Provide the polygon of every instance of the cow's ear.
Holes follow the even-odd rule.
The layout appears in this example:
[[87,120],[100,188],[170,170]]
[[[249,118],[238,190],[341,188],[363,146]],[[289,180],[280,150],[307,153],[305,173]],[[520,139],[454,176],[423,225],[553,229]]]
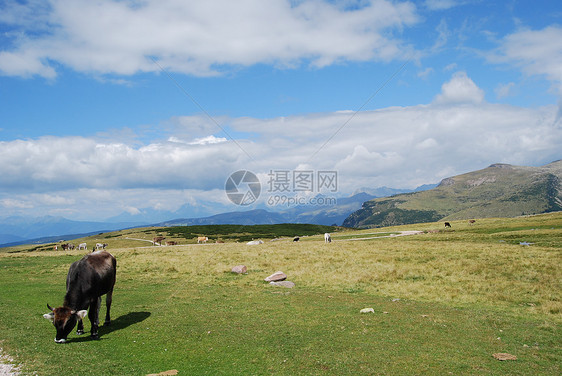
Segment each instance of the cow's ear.
[[77,312],[76,311],[77,316],[81,319],[83,319],[87,314],[87,310],[81,310]]
[[50,312],[50,313],[45,314],[42,316],[46,319],[51,321],[52,323],[54,320],[54,312]]

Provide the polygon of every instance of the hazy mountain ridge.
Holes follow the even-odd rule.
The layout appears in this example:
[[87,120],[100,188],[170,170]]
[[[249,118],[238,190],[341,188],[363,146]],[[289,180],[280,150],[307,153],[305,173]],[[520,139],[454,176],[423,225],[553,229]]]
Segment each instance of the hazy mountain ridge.
[[27,241],[31,239],[50,238],[59,238],[65,235],[69,235],[69,240],[72,235],[106,231],[111,231],[136,226],[140,223],[132,222],[111,223],[105,222],[75,221],[67,219],[63,217],[47,216],[33,218],[17,216],[10,216],[12,217],[0,218],[0,226],[2,229],[2,234],[0,234],[0,244],[11,243],[19,243]]
[[540,167],[517,166],[498,163],[483,169],[443,179],[436,188],[421,192],[401,194],[392,197],[375,199],[364,203],[362,209],[352,213],[342,224],[349,227],[373,227],[431,221],[490,217],[513,217],[521,215],[543,213],[562,210],[562,161],[559,160]]

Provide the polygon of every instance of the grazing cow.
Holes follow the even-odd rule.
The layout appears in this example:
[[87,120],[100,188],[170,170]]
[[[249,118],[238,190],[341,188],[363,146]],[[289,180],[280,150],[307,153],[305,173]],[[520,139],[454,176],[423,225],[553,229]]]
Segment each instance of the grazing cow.
[[451,224],[449,222],[445,222],[444,226],[445,224],[445,227],[447,227],[451,228]]
[[470,219],[472,220],[469,220],[469,224],[471,225],[475,223],[476,221],[474,219]]
[[162,236],[157,236],[153,238],[153,241],[154,245],[162,245],[162,241],[166,238]]
[[331,235],[329,233],[325,233],[324,235],[325,243],[331,243],[332,239],[331,240]]
[[105,249],[108,245],[107,243],[96,243],[96,250]]
[[167,241],[166,244],[168,246],[177,245],[177,242],[175,241]]
[[69,248],[69,244],[67,243],[63,244],[61,244],[62,249],[64,250],[68,250]]
[[78,247],[78,250],[83,250],[81,249],[87,250],[87,243],[80,243]]
[[206,243],[208,241],[208,237],[202,236],[200,237],[198,237],[197,242],[198,243]]
[[298,236],[294,238],[293,241],[294,242],[298,242],[300,239]]
[[82,320],[87,314],[91,323],[91,339],[99,339],[98,331],[99,321],[99,311],[101,304],[101,296],[106,294],[106,315],[104,325],[110,325],[110,311],[113,290],[116,278],[116,259],[109,253],[104,250],[86,255],[80,260],[73,263],[70,267],[66,280],[67,290],[62,307],[53,309],[48,303],[49,313],[42,315],[54,324],[56,331],[55,343],[66,343],[67,336],[78,323],[77,334],[84,334]]

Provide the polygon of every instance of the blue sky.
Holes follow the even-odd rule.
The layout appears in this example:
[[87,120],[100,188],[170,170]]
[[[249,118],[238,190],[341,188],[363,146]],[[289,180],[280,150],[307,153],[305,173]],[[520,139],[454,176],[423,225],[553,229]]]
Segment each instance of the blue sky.
[[500,162],[522,165],[542,165],[561,158],[562,123],[559,118],[562,77],[562,5],[555,1],[355,1],[287,0],[203,1],[9,1],[0,1],[0,205],[3,215],[60,215],[75,219],[105,219],[126,211],[132,215],[148,209],[174,211],[182,205],[211,208],[197,213],[239,209],[228,202],[223,186],[230,173],[243,168],[255,172],[265,184],[269,170],[338,170],[340,196],[347,196],[362,187],[412,188]]

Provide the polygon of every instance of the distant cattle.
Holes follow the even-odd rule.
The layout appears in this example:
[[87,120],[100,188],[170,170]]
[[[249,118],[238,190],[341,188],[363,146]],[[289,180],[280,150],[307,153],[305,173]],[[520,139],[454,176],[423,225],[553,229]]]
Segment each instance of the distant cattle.
[[468,221],[470,225],[474,224],[476,221],[473,219],[472,219]]
[[177,242],[175,241],[167,241],[166,244],[167,246],[176,245],[177,245]]
[[153,238],[153,244],[156,245],[161,245],[163,240],[166,238],[162,236],[157,236]]
[[78,247],[78,250],[82,250],[82,249],[86,250],[87,248],[87,243],[80,243]]
[[294,238],[293,241],[294,242],[298,242],[300,239],[298,236]]
[[329,233],[325,233],[324,235],[325,243],[331,243],[332,239],[331,240],[331,235]]
[[201,236],[197,238],[197,243],[206,243],[208,241],[208,237],[202,236]]
[[63,306],[54,309],[47,303],[50,312],[42,316],[54,324],[56,331],[55,343],[66,343],[67,336],[78,323],[77,334],[84,334],[82,320],[87,314],[91,323],[91,339],[98,339],[99,311],[102,295],[106,294],[106,315],[104,325],[110,325],[110,309],[112,301],[112,295],[116,277],[116,260],[112,255],[104,251],[88,254],[80,260],[73,263],[69,269],[66,281],[66,294],[64,298]]
[[62,249],[64,250],[68,250],[69,248],[69,244],[67,243],[63,244],[61,244]]
[[109,245],[106,243],[96,243],[96,250],[106,249],[105,248]]
[[445,222],[444,224],[446,228],[447,227],[451,228],[451,224],[449,222]]

